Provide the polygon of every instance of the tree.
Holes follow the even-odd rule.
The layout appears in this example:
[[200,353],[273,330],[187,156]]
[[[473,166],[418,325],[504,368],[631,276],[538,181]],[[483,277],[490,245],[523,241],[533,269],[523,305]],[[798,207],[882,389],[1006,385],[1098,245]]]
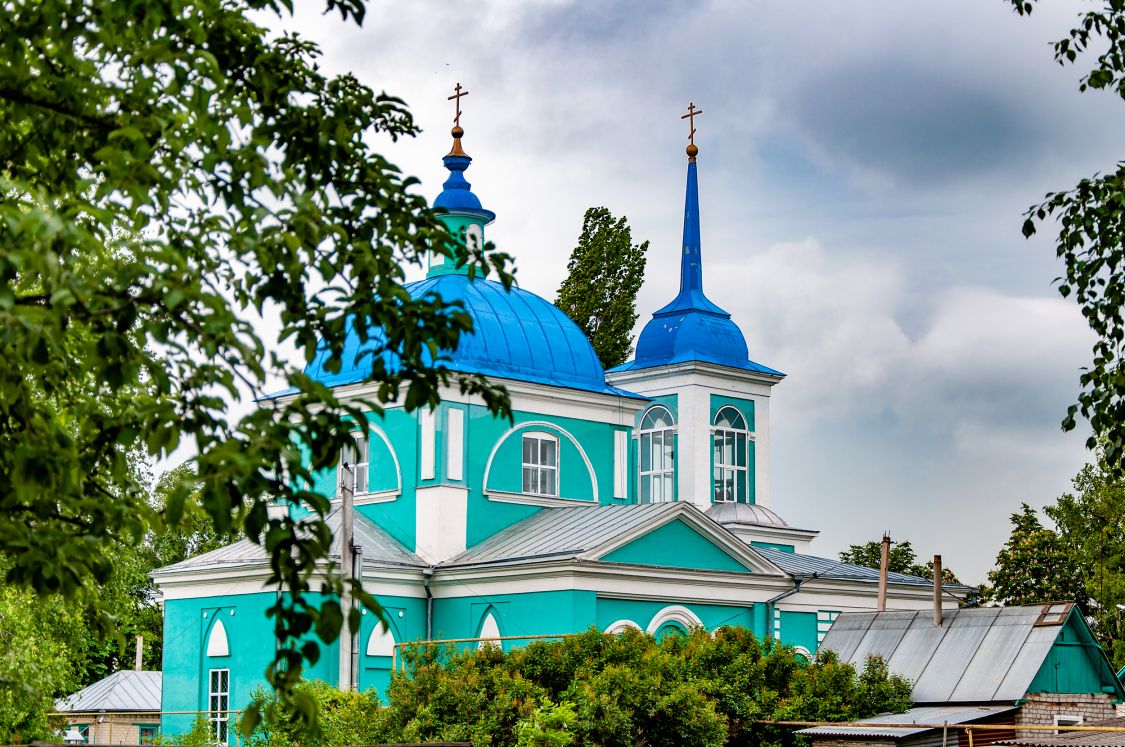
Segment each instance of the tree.
[[[1120,210],[1125,198],[1125,160],[1114,171],[1082,179],[1072,190],[1048,193],[1043,202],[1028,209],[1023,227],[1024,236],[1031,237],[1049,217],[1059,224],[1056,250],[1065,267],[1057,289],[1064,298],[1074,296],[1096,337],[1092,365],[1080,375],[1081,392],[1062,423],[1065,430],[1073,430],[1078,412],[1091,423],[1094,433],[1086,442],[1089,449],[1104,448],[1104,461],[1114,475],[1125,475],[1125,348],[1125,250],[1125,211]],[[1108,90],[1125,99],[1125,4],[1118,0],[1103,0],[1101,8],[1080,12],[1078,25],[1053,45],[1055,60],[1061,65],[1071,64],[1094,47],[1102,48],[1088,72],[1080,79],[1079,90]],[[1036,0],[1008,0],[1020,15],[1031,14]]]
[[[909,540],[898,542],[892,542],[888,554],[888,571],[911,575],[932,580],[934,573],[932,560],[922,564],[918,563],[915,552]],[[839,561],[865,567],[879,569],[881,564],[881,541],[871,541],[860,545],[850,545],[848,549],[839,554]],[[949,568],[943,566],[942,573],[943,583],[961,583]]]
[[1003,605],[1016,605],[1075,601],[1085,609],[1089,604],[1081,576],[1077,573],[1065,544],[1055,531],[1042,525],[1035,510],[1024,502],[1019,511],[1011,515],[1012,529],[1008,540],[997,556],[995,569],[988,574],[990,588],[987,595],[990,600]]
[[582,330],[591,342],[603,366],[609,368],[625,363],[633,351],[632,331],[637,319],[636,298],[643,281],[649,241],[633,245],[627,218],[616,219],[606,207],[592,207],[586,211],[579,240],[568,262],[568,275],[559,287],[556,303]]
[[[457,244],[402,174],[368,145],[376,135],[394,140],[417,131],[402,101],[373,91],[350,75],[327,77],[315,63],[320,50],[295,34],[270,34],[254,20],[263,12],[283,17],[290,4],[284,0],[3,0],[0,83],[0,390],[0,552],[9,562],[5,578],[42,594],[85,595],[94,605],[113,568],[108,547],[139,544],[152,528],[179,522],[192,489],[218,536],[236,525],[271,554],[272,581],[285,591],[269,613],[280,645],[266,676],[288,699],[305,663],[320,656],[313,636],[332,642],[344,623],[358,626],[358,610],[344,615],[335,599],[344,582],[331,571],[325,595],[311,593],[312,576],[323,567],[331,537],[323,520],[329,501],[308,489],[314,471],[335,465],[353,423],[393,402],[413,409],[436,405],[442,385],[478,395],[494,414],[510,413],[506,392],[484,379],[451,373],[445,355],[473,325],[463,309],[433,296],[413,298],[403,290],[404,265],[419,264],[428,249],[510,283],[505,255]],[[339,365],[351,329],[375,350],[370,359],[375,395],[346,404],[301,371],[322,350]],[[163,517],[154,511],[130,461],[137,452],[158,460],[185,441],[194,449],[198,485],[179,484],[169,493]],[[279,383],[292,393],[236,420],[231,402],[265,394]],[[307,518],[268,517],[267,504],[274,499],[312,508]],[[363,22],[364,0],[325,0],[346,21]],[[303,358],[297,366],[271,351],[277,340],[294,344]],[[279,321],[276,341],[254,322],[263,315]],[[310,716],[315,704],[306,696],[292,701]],[[377,612],[376,601],[357,587],[356,598]]]
[[1117,668],[1125,667],[1125,614],[1118,606],[1125,604],[1125,481],[1115,477],[1103,462],[1086,465],[1073,480],[1074,492],[1062,495],[1056,503],[1045,508],[1045,512],[1054,522],[1062,544],[1066,549],[1071,573],[1076,577],[1089,601],[1084,610],[1099,641]]

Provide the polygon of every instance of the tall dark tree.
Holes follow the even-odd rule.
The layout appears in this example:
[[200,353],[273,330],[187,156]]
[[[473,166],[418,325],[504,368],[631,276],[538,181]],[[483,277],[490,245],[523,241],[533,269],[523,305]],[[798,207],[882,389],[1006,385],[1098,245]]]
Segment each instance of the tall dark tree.
[[603,366],[609,368],[624,363],[633,352],[632,331],[637,319],[636,298],[643,281],[649,241],[634,245],[626,216],[616,219],[606,207],[592,207],[585,212],[581,235],[568,263],[568,274],[559,288],[556,305],[575,321],[590,340]]
[[[353,423],[393,402],[411,410],[437,404],[440,386],[458,386],[500,415],[511,411],[505,390],[481,377],[456,375],[432,351],[453,349],[473,322],[461,307],[432,296],[413,298],[403,290],[405,267],[435,251],[510,283],[505,257],[459,244],[395,167],[369,146],[381,134],[395,140],[418,131],[402,101],[373,91],[348,74],[330,78],[317,63],[318,48],[294,34],[268,31],[263,22],[284,24],[293,3],[283,0],[2,0],[0,45],[0,362],[0,549],[8,581],[44,594],[85,595],[96,605],[113,569],[111,546],[138,544],[159,521],[130,462],[137,450],[158,461],[184,442],[194,448],[199,503],[219,536],[235,526],[268,551],[279,594],[269,616],[279,643],[267,676],[286,698],[308,662],[320,656],[316,640],[335,641],[343,624],[359,625],[358,610],[345,615],[336,601],[345,581],[331,573],[323,600],[312,576],[329,551],[328,499],[307,489],[314,473],[335,464]],[[373,348],[369,373],[377,388],[365,402],[343,402],[302,370],[320,349],[340,364],[352,328]],[[263,395],[281,384],[293,393],[239,418],[234,402]],[[194,487],[182,483],[168,495],[166,521],[177,524]],[[365,0],[325,0],[346,21],[362,22]],[[311,508],[307,518],[269,516],[267,506],[275,499]],[[301,360],[288,361],[271,352],[280,340],[295,346]],[[265,313],[279,320],[277,340],[253,319]],[[375,601],[357,587],[356,598],[376,610]],[[309,716],[314,705],[307,700],[293,702]]]
[[997,556],[995,569],[988,574],[990,588],[987,594],[990,601],[1005,605],[1015,605],[1054,602],[1078,602],[1084,609],[1088,607],[1088,599],[1081,575],[1075,567],[1067,547],[1057,532],[1043,525],[1034,509],[1024,502],[1019,511],[1011,515],[1012,529],[1008,540]]
[[[1057,288],[1063,297],[1074,297],[1096,337],[1092,363],[1080,376],[1081,389],[1077,404],[1071,406],[1063,423],[1064,430],[1074,429],[1078,413],[1089,420],[1095,433],[1086,442],[1090,449],[1104,448],[1104,462],[1114,474],[1125,476],[1125,349],[1125,212],[1120,208],[1125,201],[1125,161],[1119,161],[1116,168],[1081,180],[1073,189],[1047,194],[1043,202],[1029,208],[1022,232],[1031,237],[1047,219],[1054,219],[1059,227],[1056,250],[1065,268]],[[1061,65],[1075,63],[1080,56],[1096,55],[1088,72],[1082,77],[1078,88],[1108,91],[1125,100],[1125,4],[1120,0],[1102,0],[1098,7],[1080,12],[1077,26],[1053,45],[1055,60]],[[1007,0],[1021,16],[1030,14],[1035,6],[1035,0]]]

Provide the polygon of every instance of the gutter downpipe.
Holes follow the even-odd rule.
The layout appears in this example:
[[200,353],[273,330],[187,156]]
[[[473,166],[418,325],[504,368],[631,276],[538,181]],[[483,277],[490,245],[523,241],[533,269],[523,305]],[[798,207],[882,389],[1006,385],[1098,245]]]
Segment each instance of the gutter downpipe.
[[792,575],[790,577],[794,584],[793,588],[780,593],[765,601],[766,609],[766,637],[772,638],[772,624],[774,616],[774,611],[775,603],[790,596],[797,594],[800,590],[803,583],[814,579],[818,577],[816,573],[806,576],[799,577]]
[[433,567],[427,567],[422,570],[423,578],[423,585],[426,595],[425,630],[425,634],[427,642],[432,640],[433,599],[430,583],[433,572]]

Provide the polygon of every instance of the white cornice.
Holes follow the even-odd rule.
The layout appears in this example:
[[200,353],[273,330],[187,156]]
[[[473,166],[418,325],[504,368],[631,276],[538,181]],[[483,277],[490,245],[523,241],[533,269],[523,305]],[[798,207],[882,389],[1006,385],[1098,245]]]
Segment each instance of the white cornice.
[[743,386],[747,383],[761,384],[766,386],[764,397],[768,395],[769,388],[782,381],[784,377],[747,370],[728,367],[703,362],[694,361],[607,373],[607,379],[612,385],[627,389],[631,383],[654,382],[662,379],[686,376],[703,376],[714,379],[730,381]]

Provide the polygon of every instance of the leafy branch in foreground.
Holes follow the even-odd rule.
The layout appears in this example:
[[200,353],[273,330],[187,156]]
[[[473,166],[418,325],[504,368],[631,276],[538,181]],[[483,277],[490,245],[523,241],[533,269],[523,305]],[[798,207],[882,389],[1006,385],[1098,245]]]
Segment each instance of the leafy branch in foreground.
[[[1094,432],[1087,442],[1088,449],[1103,448],[1105,465],[1116,475],[1125,475],[1125,327],[1122,311],[1125,301],[1125,185],[1125,162],[1119,162],[1115,172],[1083,179],[1073,190],[1048,193],[1043,202],[1028,209],[1023,227],[1024,236],[1030,237],[1044,221],[1054,217],[1059,226],[1056,251],[1066,267],[1057,290],[1065,297],[1073,296],[1097,339],[1094,345],[1092,365],[1080,375],[1081,392],[1063,420],[1063,429],[1074,430],[1078,413],[1090,421]],[[1105,46],[1079,84],[1080,91],[1090,89],[1111,91],[1125,100],[1125,1],[1104,0],[1100,8],[1080,12],[1077,26],[1053,45],[1055,60],[1061,65],[1072,64],[1095,47]],[[1008,0],[1020,15],[1031,14],[1035,0]]]
[[[477,394],[495,414],[510,410],[506,392],[484,380],[450,373],[441,351],[453,349],[472,322],[460,307],[433,296],[413,298],[403,289],[404,269],[432,249],[510,282],[504,255],[460,249],[403,175],[368,144],[416,134],[416,127],[402,101],[370,89],[351,76],[326,77],[317,66],[318,48],[292,34],[271,35],[250,19],[251,12],[287,13],[286,0],[0,0],[6,27],[0,41],[0,268],[0,553],[10,560],[7,579],[42,593],[79,596],[110,576],[107,546],[138,543],[153,526],[177,524],[192,490],[220,536],[236,522],[272,555],[272,580],[285,592],[270,611],[279,645],[267,677],[289,699],[305,663],[320,655],[308,632],[333,641],[346,621],[333,597],[344,583],[335,572],[313,589],[328,552],[327,499],[306,489],[314,472],[334,465],[352,422],[393,402],[413,408],[435,405],[442,385]],[[377,394],[365,401],[343,401],[270,350],[276,341],[289,341],[310,361],[322,349],[340,363],[351,327],[375,347],[370,370]],[[198,484],[183,483],[169,491],[164,515],[150,509],[132,461],[137,453],[160,459],[184,442],[193,448]],[[290,391],[237,421],[231,403],[247,396],[259,398],[278,380]],[[267,503],[277,499],[313,509],[304,519],[268,517]],[[346,20],[362,21],[361,0],[327,1]],[[275,340],[254,317],[279,320]],[[312,700],[296,698],[292,704],[311,718]]]

